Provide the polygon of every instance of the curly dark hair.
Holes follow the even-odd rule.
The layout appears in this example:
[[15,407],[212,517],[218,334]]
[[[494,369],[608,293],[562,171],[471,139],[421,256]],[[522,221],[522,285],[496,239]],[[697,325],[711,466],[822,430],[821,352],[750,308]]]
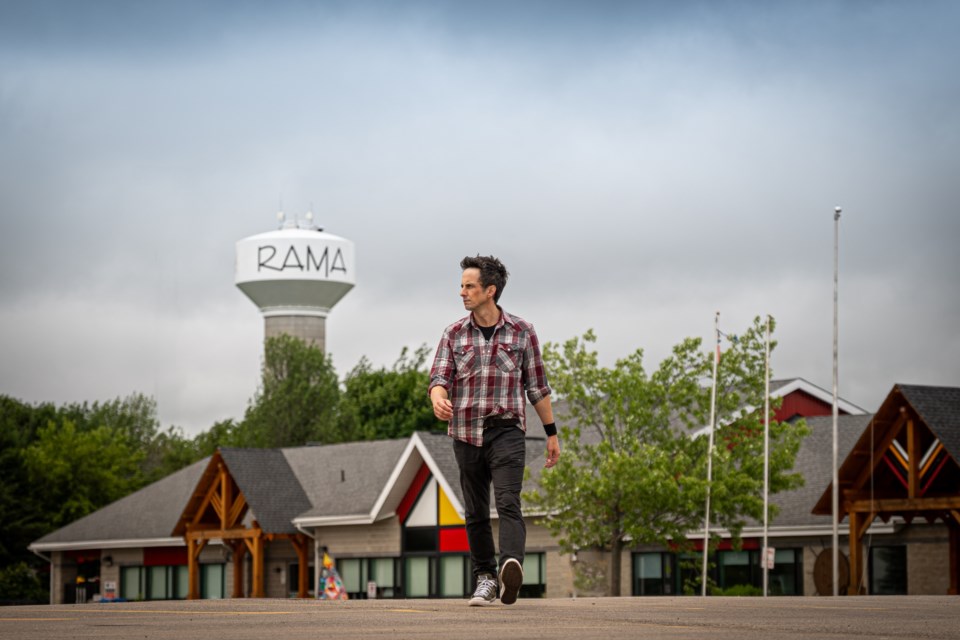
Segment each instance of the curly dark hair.
[[492,256],[477,256],[472,257],[468,256],[461,261],[460,266],[462,270],[473,268],[480,270],[480,284],[484,289],[493,284],[496,288],[493,301],[498,302],[507,281],[509,273],[500,260]]

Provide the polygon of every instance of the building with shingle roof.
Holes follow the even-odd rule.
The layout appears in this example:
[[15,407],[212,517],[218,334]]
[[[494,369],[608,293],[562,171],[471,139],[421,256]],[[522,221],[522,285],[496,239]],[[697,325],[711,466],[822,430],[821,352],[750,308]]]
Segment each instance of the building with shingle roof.
[[[134,599],[315,596],[324,552],[333,557],[351,597],[462,597],[472,590],[458,470],[450,439],[444,434],[419,432],[407,438],[276,449],[225,449],[35,541],[30,548],[52,562],[51,602],[74,602],[82,594]],[[807,479],[803,487],[770,496],[778,511],[767,529],[776,560],[770,583],[774,593],[810,595],[827,592],[816,572],[831,542],[832,517],[814,509],[831,481],[832,418],[826,392],[801,380],[777,381],[773,394],[783,398],[781,419],[804,417],[811,431],[798,452],[795,468]],[[957,496],[956,452],[960,446],[960,389],[897,384],[877,414],[867,414],[851,403],[841,402],[837,438],[845,470],[889,487],[899,481],[887,461],[864,476],[864,457],[857,449],[881,425],[895,422],[904,405],[917,426],[914,445],[930,455],[914,473],[917,490],[940,468],[927,490]],[[955,543],[958,506],[930,519],[899,513],[878,512],[876,519],[859,525],[868,592],[945,593],[953,587],[953,579],[943,571]],[[534,514],[527,517],[527,553],[522,597],[564,597],[574,594],[574,577],[589,554],[565,555]],[[685,571],[681,555],[672,550],[635,546],[624,551],[622,593],[639,595],[680,594]],[[713,570],[720,586],[759,583],[761,525],[749,522],[737,547],[722,530]],[[546,442],[534,411],[528,413],[526,490],[536,489]],[[881,453],[910,449],[902,437]],[[850,550],[846,530],[840,544],[845,558]],[[75,585],[80,576],[87,577],[86,590]],[[563,415],[562,399],[556,413]]]

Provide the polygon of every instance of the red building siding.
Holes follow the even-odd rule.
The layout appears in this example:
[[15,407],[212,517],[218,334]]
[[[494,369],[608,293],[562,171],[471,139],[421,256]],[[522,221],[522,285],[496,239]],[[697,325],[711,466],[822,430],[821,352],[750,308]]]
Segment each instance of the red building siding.
[[[832,415],[832,404],[818,399],[803,391],[798,390],[790,393],[783,398],[782,406],[775,413],[775,420],[780,421],[785,421],[795,417],[808,417]],[[840,409],[838,413],[843,414],[848,413]]]
[[188,565],[187,547],[161,547],[151,548],[149,547],[144,549],[144,566],[153,566]]

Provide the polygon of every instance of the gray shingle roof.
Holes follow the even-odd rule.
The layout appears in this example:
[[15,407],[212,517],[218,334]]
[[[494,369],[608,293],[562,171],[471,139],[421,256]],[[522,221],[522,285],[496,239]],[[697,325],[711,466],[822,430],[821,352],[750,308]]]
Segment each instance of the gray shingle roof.
[[291,521],[297,514],[310,508],[309,499],[280,449],[255,449],[221,448],[220,453],[231,475],[244,496],[252,514],[266,533],[297,533]]
[[960,388],[896,384],[904,397],[917,412],[926,424],[941,442],[955,461],[960,462]]
[[37,540],[32,544],[39,545],[93,541],[108,541],[169,538],[180,516],[209,460],[206,458],[67,525]]
[[358,442],[284,449],[283,453],[307,500],[307,506],[299,511],[287,513],[288,522],[297,517],[326,517],[369,514],[409,442],[409,438],[401,439]]
[[[832,416],[806,417],[806,423],[812,432],[804,439],[796,458],[794,468],[804,476],[804,486],[793,490],[770,495],[770,503],[780,506],[780,513],[770,521],[770,526],[797,526],[830,524],[830,517],[811,515],[811,510],[831,482],[833,473],[832,460]],[[857,415],[838,415],[838,464],[844,460],[872,419],[872,414]]]

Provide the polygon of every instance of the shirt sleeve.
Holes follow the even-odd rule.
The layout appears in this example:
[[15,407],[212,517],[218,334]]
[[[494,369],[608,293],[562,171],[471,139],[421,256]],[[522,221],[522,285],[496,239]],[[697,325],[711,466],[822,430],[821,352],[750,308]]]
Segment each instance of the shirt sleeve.
[[430,372],[430,381],[427,392],[428,396],[433,387],[440,386],[450,390],[454,378],[455,368],[455,364],[448,332],[444,332],[437,349]]
[[546,373],[542,360],[539,342],[536,332],[530,325],[524,351],[524,385],[529,402],[534,406],[545,397],[551,395],[551,390],[548,384]]

